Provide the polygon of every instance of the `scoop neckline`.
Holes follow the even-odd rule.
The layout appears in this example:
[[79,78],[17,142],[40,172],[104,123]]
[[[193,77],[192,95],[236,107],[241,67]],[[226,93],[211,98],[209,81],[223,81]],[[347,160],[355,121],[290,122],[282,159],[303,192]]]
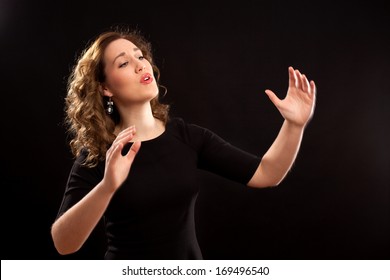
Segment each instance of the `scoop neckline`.
[[168,125],[171,121],[171,119],[170,119],[165,123],[164,127],[164,131],[158,135],[156,137],[145,140],[139,141],[134,141],[130,140],[128,143],[140,142],[141,144],[143,143],[147,143],[156,141],[163,137],[166,133],[168,128]]
[[[163,132],[156,136],[156,137],[145,140],[140,141],[136,141],[137,142],[140,142],[142,144],[147,143],[151,143],[157,141],[162,138],[166,134],[167,130],[167,125],[165,125],[165,128]],[[128,143],[132,143],[131,144],[135,142],[135,141],[129,141]]]
[[164,136],[167,130],[167,129],[166,125],[165,128],[163,132],[156,136],[156,137],[141,141],[138,141],[142,143],[140,144],[147,143],[153,142],[158,140]]

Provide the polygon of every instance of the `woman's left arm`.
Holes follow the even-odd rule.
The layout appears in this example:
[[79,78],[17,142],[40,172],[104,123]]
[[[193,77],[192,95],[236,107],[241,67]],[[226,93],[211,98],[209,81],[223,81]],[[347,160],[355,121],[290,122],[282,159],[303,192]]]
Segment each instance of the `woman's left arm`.
[[284,118],[284,122],[275,140],[263,157],[258,167],[253,176],[247,185],[251,187],[261,188],[265,187],[276,186],[283,180],[293,164],[295,160],[300,147],[305,127],[311,118],[314,112],[316,96],[316,87],[314,81],[308,81],[307,77],[291,67],[289,67],[289,85],[286,97],[281,100],[270,90],[265,90],[268,96]]

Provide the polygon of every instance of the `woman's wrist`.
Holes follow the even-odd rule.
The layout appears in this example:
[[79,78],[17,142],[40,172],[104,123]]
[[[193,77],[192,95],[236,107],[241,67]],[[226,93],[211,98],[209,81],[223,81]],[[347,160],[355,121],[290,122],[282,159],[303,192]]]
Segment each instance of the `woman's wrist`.
[[286,120],[285,119],[284,123],[286,127],[287,127],[289,131],[297,133],[302,133],[304,131],[306,124],[299,124]]

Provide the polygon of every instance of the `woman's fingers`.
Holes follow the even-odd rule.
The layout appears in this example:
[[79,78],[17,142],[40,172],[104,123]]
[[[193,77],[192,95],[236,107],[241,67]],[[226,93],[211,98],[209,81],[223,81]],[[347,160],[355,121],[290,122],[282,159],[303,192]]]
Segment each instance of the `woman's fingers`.
[[289,85],[290,87],[294,87],[305,92],[309,94],[314,94],[315,92],[315,85],[313,81],[309,81],[305,74],[300,73],[300,71],[290,66],[289,69]]
[[296,80],[295,69],[294,71],[293,67],[290,66],[288,69],[289,77],[289,87],[295,87],[296,85]]
[[131,126],[120,132],[114,141],[112,145],[114,145],[118,143],[124,143],[124,144],[130,141],[133,137],[136,132],[135,127],[133,126]]
[[114,146],[110,146],[112,147],[107,151],[106,160],[106,162],[110,162],[112,158],[117,158],[121,153],[123,146],[122,142]]
[[310,93],[310,86],[307,78],[303,73],[302,76],[302,87],[303,91]]
[[265,92],[268,96],[270,100],[271,100],[274,105],[277,105],[280,100],[273,91],[272,91],[268,89],[266,90],[265,91]]
[[130,141],[133,137],[135,133],[135,127],[133,126],[131,126],[120,132],[116,138],[113,142],[111,146],[107,151],[106,156],[106,160],[109,161],[112,157],[114,153],[118,153],[118,151],[121,151],[124,145]]
[[311,93],[315,95],[316,93],[316,86],[314,82],[315,81],[311,81],[310,83]]
[[137,141],[133,143],[126,156],[129,160],[133,161],[141,146],[141,142],[139,141]]
[[118,136],[128,133],[130,131],[135,130],[135,126],[133,125],[131,126],[130,126],[123,130],[118,134]]
[[302,76],[299,70],[295,70],[296,82],[296,86],[298,89],[302,89]]

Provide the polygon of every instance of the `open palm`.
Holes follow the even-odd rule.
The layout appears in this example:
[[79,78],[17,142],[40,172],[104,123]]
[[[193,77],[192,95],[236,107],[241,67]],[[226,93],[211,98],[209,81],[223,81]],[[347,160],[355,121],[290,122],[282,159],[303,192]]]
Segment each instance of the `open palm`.
[[311,118],[314,112],[315,103],[316,95],[316,87],[314,81],[309,82],[306,76],[293,68],[294,67],[289,67],[288,71],[289,73],[289,85],[287,93],[284,99],[280,99],[270,90],[265,91],[268,96],[273,103],[277,108],[285,120],[297,125],[302,126],[306,125]]

